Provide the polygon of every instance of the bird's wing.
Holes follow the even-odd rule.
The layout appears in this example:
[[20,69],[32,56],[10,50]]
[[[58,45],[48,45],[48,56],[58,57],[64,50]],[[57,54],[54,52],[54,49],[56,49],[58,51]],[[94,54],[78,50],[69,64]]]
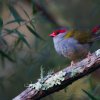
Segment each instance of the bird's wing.
[[92,36],[90,32],[86,32],[75,30],[71,30],[68,32],[67,33],[67,34],[63,37],[67,39],[68,38],[72,37],[76,39],[79,43],[83,43],[82,44],[91,42]]

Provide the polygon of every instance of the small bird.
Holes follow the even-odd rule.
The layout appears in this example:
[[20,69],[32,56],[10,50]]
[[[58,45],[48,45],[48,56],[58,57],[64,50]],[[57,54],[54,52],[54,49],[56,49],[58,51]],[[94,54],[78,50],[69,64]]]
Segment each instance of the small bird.
[[62,29],[54,31],[53,33],[49,35],[49,36],[53,37],[54,47],[57,53],[72,60],[71,65],[72,66],[78,61],[84,58],[85,57],[90,55],[90,48],[93,42],[99,37],[100,37],[99,34],[100,36],[99,32],[100,34],[100,26],[97,26],[93,28],[92,31],[81,31],[73,29],[72,30]]

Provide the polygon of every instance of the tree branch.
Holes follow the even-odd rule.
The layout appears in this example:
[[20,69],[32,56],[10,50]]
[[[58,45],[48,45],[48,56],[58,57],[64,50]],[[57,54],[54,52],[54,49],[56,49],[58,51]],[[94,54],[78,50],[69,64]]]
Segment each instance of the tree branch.
[[[45,77],[41,84],[42,84],[40,88],[39,86],[41,85],[38,86],[39,81],[34,84],[30,84],[28,88],[12,100],[38,100],[42,98],[55,92],[65,88],[66,87],[70,85],[77,80],[89,74],[99,68],[100,68],[100,49],[98,50],[91,55],[90,57],[86,58],[79,62],[74,66],[73,67],[69,66],[62,70],[56,73],[52,73],[54,74],[48,76],[48,75]],[[46,87],[46,88],[43,88],[43,84]],[[47,88],[46,86],[48,84],[49,84]],[[54,85],[51,85],[52,84]]]

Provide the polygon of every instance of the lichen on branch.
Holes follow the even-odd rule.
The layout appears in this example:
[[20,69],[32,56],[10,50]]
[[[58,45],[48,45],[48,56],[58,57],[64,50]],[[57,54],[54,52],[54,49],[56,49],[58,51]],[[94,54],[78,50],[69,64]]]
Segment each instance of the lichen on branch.
[[84,76],[85,76],[99,68],[100,68],[100,49],[98,49],[98,50],[94,52],[91,56],[86,58],[79,62],[74,65],[76,66],[69,66],[62,70],[58,72],[51,74],[48,75],[41,80],[42,79],[38,79],[38,81],[34,84],[32,84],[32,83],[28,85],[28,88],[12,100],[39,100],[39,99],[51,94],[52,93],[53,93],[62,89],[63,89],[71,84],[77,80],[83,77]]

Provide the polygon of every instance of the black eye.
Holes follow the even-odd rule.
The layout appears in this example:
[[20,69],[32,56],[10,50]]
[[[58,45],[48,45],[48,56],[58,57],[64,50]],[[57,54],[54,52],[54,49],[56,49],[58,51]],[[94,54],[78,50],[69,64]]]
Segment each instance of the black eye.
[[60,32],[56,32],[56,35],[60,34],[58,33]]

